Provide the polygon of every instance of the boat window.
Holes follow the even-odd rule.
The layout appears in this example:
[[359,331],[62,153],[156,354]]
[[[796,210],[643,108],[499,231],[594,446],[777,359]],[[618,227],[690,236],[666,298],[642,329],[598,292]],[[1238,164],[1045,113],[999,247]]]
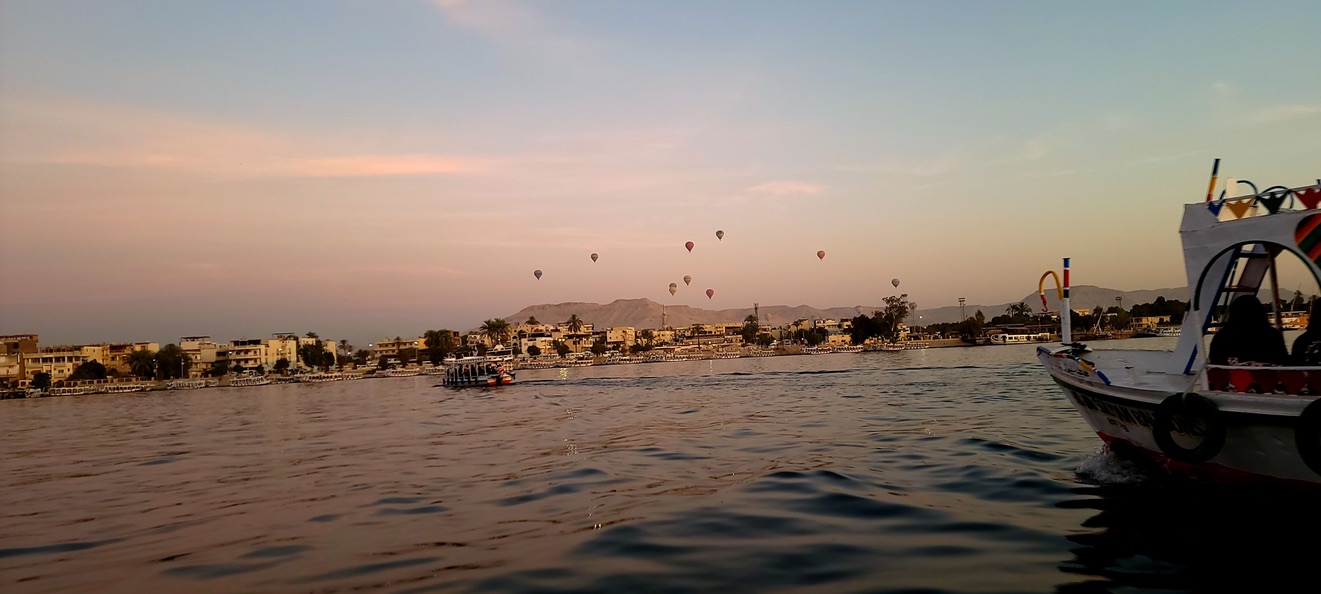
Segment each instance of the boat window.
[[[1202,273],[1193,297],[1195,308],[1208,314],[1204,323],[1207,333],[1214,333],[1224,322],[1228,304],[1240,295],[1254,295],[1266,306],[1273,324],[1285,331],[1286,345],[1307,325],[1307,314],[1311,301],[1321,294],[1321,286],[1313,272],[1313,265],[1301,255],[1297,246],[1285,246],[1268,242],[1243,243],[1225,250],[1216,256]],[[1204,304],[1200,301],[1213,293],[1205,288],[1209,285],[1219,286],[1212,304]]]

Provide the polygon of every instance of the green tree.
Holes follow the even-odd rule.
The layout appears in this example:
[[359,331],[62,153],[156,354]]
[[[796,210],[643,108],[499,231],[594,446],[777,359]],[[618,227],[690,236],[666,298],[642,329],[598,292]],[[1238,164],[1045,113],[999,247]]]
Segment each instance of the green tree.
[[572,314],[568,320],[566,320],[565,324],[570,333],[579,333],[585,325],[583,321],[576,314]]
[[774,342],[774,338],[768,333],[764,333],[757,336],[757,344],[764,347],[768,347]]
[[655,337],[655,332],[650,329],[645,329],[640,332],[640,336],[647,347],[651,347],[654,343]]
[[358,349],[353,356],[353,360],[356,365],[365,366],[371,355],[370,351],[363,349]]
[[541,350],[536,344],[528,346],[527,351],[528,355],[533,358],[541,356]]
[[256,374],[261,375],[265,375],[265,370],[264,365],[259,364],[254,370]]
[[590,349],[593,354],[600,355],[604,354],[608,349],[605,336],[599,336],[594,341],[590,348]]
[[434,365],[439,365],[443,359],[447,357],[454,349],[454,341],[452,331],[445,329],[440,330],[429,330],[424,333],[423,338],[428,360]]
[[245,369],[241,364],[235,363],[231,369],[234,373],[239,374],[237,373],[242,373]]
[[68,380],[95,380],[106,379],[107,375],[107,371],[104,365],[95,360],[89,360],[79,365],[68,378]]
[[132,374],[139,379],[149,379],[155,376],[156,370],[156,353],[145,349],[132,351],[127,358],[127,364]]
[[495,318],[484,321],[478,330],[493,344],[503,344],[508,341],[510,334],[510,326],[508,322],[501,318]]
[[540,323],[536,318],[535,316],[529,316],[529,317],[525,323],[527,325],[540,325]]
[[400,361],[405,365],[413,364],[418,358],[418,350],[414,347],[409,347],[400,350],[397,356]]
[[31,384],[31,387],[44,391],[48,390],[51,386],[51,375],[46,372],[37,372],[33,377]]
[[290,361],[286,358],[279,358],[273,365],[273,371],[281,375],[286,375],[290,367]]
[[555,350],[560,357],[563,357],[569,354],[571,350],[569,346],[563,342],[556,340],[558,341],[553,341],[552,345]]
[[318,339],[311,343],[303,344],[298,347],[298,354],[303,364],[309,367],[314,368],[320,367],[324,365],[326,351],[324,343]]
[[824,328],[815,328],[805,333],[804,339],[808,346],[816,346],[826,341],[828,337],[828,331]]
[[175,344],[164,345],[156,355],[156,371],[157,379],[172,379],[184,377],[192,364],[191,357]]
[[322,354],[321,366],[326,370],[337,365],[338,357],[333,351],[324,351]]
[[308,338],[315,339],[319,339],[319,335],[315,332],[310,331],[306,333],[306,337]]
[[873,317],[876,325],[877,336],[889,342],[894,342],[898,340],[900,326],[913,310],[912,305],[907,298],[907,293],[899,296],[891,296],[884,298],[884,307],[874,313]]
[[745,319],[741,331],[742,339],[744,343],[750,344],[754,342],[760,331],[760,328],[757,316],[753,315],[748,315]]
[[227,374],[229,370],[226,362],[222,360],[218,360],[211,363],[212,364],[210,372],[211,377],[221,377]]

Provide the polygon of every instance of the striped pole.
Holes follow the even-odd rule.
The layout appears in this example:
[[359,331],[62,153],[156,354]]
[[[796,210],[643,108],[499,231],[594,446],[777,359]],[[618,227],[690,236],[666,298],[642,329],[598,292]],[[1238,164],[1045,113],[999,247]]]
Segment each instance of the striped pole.
[[1217,182],[1218,170],[1220,159],[1216,158],[1214,161],[1213,168],[1206,196],[1206,201],[1209,202],[1213,200],[1213,192]]
[[1061,338],[1063,344],[1071,344],[1071,315],[1072,311],[1070,307],[1070,258],[1063,258],[1063,295],[1061,309]]

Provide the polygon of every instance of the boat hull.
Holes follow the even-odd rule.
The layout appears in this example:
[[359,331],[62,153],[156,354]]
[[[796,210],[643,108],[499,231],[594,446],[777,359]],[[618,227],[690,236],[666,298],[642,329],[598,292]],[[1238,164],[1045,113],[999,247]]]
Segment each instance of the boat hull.
[[1170,470],[1204,479],[1235,482],[1260,481],[1321,486],[1321,475],[1310,467],[1299,450],[1299,432],[1319,429],[1306,427],[1301,413],[1315,397],[1247,394],[1205,391],[1194,393],[1216,405],[1218,424],[1223,427],[1223,446],[1206,450],[1215,453],[1201,460],[1190,460],[1187,454],[1162,445],[1156,435],[1163,430],[1183,448],[1196,448],[1219,432],[1193,418],[1175,415],[1171,424],[1160,425],[1162,403],[1181,391],[1141,388],[1108,384],[1104,375],[1073,359],[1054,355],[1042,348],[1038,357],[1066,397],[1093,431],[1117,453],[1132,454],[1156,461]]
[[445,377],[442,382],[442,385],[448,387],[491,387],[507,385],[514,383],[515,379],[515,375],[508,373],[498,375],[485,375],[474,377],[463,377],[459,378],[449,377]]

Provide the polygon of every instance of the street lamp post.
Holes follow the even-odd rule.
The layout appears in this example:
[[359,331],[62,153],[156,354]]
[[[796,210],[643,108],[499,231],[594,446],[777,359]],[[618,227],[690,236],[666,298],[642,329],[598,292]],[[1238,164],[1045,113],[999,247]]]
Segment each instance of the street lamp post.
[[960,323],[967,319],[966,315],[965,306],[966,301],[964,297],[959,297],[958,301],[960,309]]

